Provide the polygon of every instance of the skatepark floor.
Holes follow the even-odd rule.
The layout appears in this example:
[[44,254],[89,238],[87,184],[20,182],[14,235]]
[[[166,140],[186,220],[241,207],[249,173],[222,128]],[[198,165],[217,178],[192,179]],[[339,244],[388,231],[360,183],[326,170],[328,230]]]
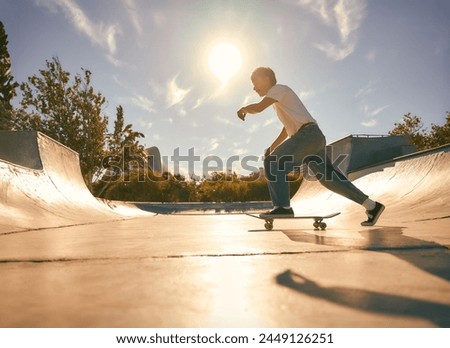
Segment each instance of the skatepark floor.
[[265,231],[264,222],[242,214],[161,215],[67,227],[12,232],[0,235],[0,275],[3,283],[0,289],[1,327],[291,327],[450,327],[450,263],[448,219],[395,224],[380,219],[379,226],[363,227],[341,215],[329,220],[329,229],[316,231],[309,220],[276,220],[272,231]]
[[87,188],[80,170],[78,154],[38,132],[0,132],[0,327],[5,328],[145,328],[309,328],[425,328],[450,327],[450,178],[449,174],[450,145],[429,152],[416,154],[356,173],[353,179],[358,187],[371,197],[385,204],[386,209],[375,227],[361,227],[360,222],[366,218],[362,207],[327,190],[316,181],[304,180],[291,202],[298,215],[320,215],[341,212],[339,216],[327,220],[328,227],[325,231],[313,229],[312,220],[276,220],[272,232],[264,229],[264,221],[238,213],[228,214],[187,213],[160,215],[141,210],[133,203],[97,200]]

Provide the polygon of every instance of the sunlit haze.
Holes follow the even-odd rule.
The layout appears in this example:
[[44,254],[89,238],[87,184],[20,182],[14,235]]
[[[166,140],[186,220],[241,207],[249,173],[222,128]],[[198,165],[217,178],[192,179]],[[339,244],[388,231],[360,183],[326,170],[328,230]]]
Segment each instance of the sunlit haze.
[[225,84],[234,76],[238,73],[242,65],[242,58],[241,53],[238,48],[234,45],[228,42],[224,42],[216,45],[212,48],[209,54],[208,59],[208,63],[210,68],[214,75],[216,75],[223,84]]

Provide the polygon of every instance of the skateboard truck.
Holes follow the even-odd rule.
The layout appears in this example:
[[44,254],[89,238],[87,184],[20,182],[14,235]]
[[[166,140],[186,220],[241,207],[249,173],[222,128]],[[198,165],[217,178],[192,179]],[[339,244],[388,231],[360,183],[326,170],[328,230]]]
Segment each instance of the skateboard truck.
[[264,217],[260,217],[259,215],[253,214],[245,214],[256,218],[261,219],[265,221],[264,228],[269,231],[273,229],[273,223],[275,219],[313,219],[314,221],[313,225],[315,230],[324,230],[327,228],[327,224],[322,221],[325,219],[334,217],[340,214],[340,212],[336,212],[338,213],[335,213],[323,216],[302,216],[286,217],[282,217],[284,216],[270,218]]

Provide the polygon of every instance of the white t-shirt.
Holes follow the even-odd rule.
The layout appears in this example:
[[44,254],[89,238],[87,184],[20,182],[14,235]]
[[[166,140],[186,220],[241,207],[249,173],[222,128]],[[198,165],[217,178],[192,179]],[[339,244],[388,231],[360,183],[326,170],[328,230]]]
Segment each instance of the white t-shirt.
[[278,101],[273,104],[275,110],[278,117],[283,124],[289,136],[293,136],[300,128],[304,124],[312,122],[317,123],[315,119],[310,114],[294,91],[286,85],[275,84],[268,92],[265,96]]

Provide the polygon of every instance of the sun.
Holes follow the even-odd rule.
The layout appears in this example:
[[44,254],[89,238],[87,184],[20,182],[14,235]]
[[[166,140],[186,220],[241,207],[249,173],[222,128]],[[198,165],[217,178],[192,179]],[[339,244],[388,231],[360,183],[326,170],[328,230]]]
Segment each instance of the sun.
[[232,43],[226,42],[222,42],[217,44],[210,50],[208,58],[208,63],[209,67],[214,75],[220,80],[223,85],[227,84],[232,77],[237,74],[240,69],[242,65],[242,56],[240,51],[238,47]]

